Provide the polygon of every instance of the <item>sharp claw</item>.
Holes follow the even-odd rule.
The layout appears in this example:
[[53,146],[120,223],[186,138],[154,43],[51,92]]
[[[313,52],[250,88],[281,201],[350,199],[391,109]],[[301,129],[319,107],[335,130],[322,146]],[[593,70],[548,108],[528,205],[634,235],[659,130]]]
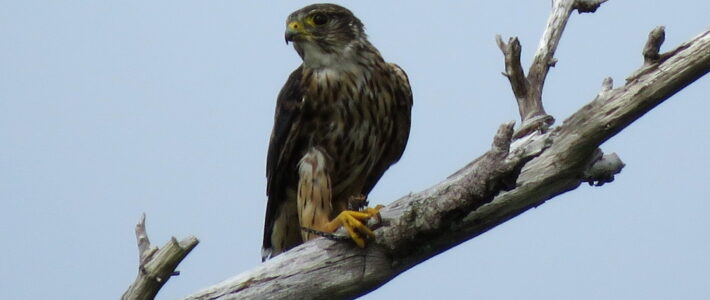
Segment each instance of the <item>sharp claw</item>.
[[363,248],[364,248],[365,244],[365,242],[359,235],[355,230],[356,226],[353,223],[353,221],[358,221],[351,216],[349,216],[345,215],[347,216],[345,222],[344,220],[343,226],[347,231],[350,236],[351,239],[356,243],[358,247]]
[[[375,234],[367,225],[367,220],[374,217],[381,222],[381,218],[378,211],[385,206],[379,205],[375,207],[366,207],[361,210],[350,210],[342,211],[337,217],[327,224],[317,229],[302,227],[301,229],[312,234],[324,237],[333,240],[340,240],[341,237],[353,240],[359,247],[364,248],[365,246],[364,234],[366,238],[375,238]],[[348,234],[347,236],[341,236],[333,233],[341,226],[345,228]]]

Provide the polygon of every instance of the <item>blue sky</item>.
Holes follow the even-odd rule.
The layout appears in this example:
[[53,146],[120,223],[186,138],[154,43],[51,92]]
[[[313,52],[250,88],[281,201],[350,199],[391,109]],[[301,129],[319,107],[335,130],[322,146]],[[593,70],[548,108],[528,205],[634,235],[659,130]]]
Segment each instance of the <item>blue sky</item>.
[[[137,256],[133,227],[144,211],[151,240],[160,246],[172,236],[196,235],[202,241],[180,266],[181,275],[170,280],[157,299],[176,299],[258,265],[265,205],[265,159],[276,96],[289,73],[301,63],[294,50],[282,42],[286,15],[311,2],[297,1],[0,1],[0,238],[0,299],[117,299],[136,276]],[[702,78],[601,146],[605,152],[617,152],[627,165],[614,183],[600,187],[582,186],[417,267],[363,298],[380,299],[482,298],[491,299],[708,299],[710,274],[710,202],[707,195],[710,127],[707,123],[709,79]],[[371,202],[385,204],[438,182],[486,150],[498,124],[518,118],[516,105],[503,71],[502,57],[494,41],[495,34],[521,37],[524,64],[528,65],[549,11],[550,1],[504,1],[387,1],[341,2],[363,20],[371,40],[388,60],[400,64],[409,74],[415,97],[411,140],[401,161],[386,174],[370,196]],[[558,63],[547,79],[544,96],[545,108],[560,122],[595,96],[604,77],[612,76],[617,86],[643,61],[640,52],[649,31],[657,25],[666,25],[666,51],[710,26],[710,1],[686,0],[640,5],[638,1],[611,0],[593,15],[573,15],[557,52]]]

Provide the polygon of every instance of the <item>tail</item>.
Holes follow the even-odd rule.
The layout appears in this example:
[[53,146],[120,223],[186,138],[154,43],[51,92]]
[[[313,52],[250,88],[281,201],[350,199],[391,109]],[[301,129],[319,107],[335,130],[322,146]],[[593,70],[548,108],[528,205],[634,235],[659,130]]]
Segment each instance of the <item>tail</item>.
[[262,248],[261,253],[262,262],[263,262],[273,257],[272,255],[273,249],[274,248]]

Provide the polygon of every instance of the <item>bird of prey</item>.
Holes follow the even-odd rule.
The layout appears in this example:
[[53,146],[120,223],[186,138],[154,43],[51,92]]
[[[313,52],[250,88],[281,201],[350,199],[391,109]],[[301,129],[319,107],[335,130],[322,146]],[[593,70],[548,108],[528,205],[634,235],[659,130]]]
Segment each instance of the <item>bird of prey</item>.
[[412,94],[407,75],[398,65],[385,62],[377,49],[368,41],[362,22],[346,8],[332,4],[314,4],[293,12],[287,19],[285,37],[287,45],[291,41],[303,63],[291,74],[278,96],[267,160],[267,205],[262,253],[263,261],[317,236],[315,232],[334,232],[342,226],[357,245],[364,248],[364,238],[373,236],[372,231],[363,224],[369,217],[376,216],[380,207],[348,210],[348,204],[354,199],[364,199],[387,169],[401,157],[409,137],[412,101]]

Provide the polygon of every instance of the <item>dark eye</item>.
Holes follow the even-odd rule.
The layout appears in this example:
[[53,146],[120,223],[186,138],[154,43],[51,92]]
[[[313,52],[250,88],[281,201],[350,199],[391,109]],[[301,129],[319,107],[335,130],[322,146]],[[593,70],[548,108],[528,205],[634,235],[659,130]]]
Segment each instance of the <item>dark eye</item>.
[[317,25],[323,25],[328,22],[328,18],[326,15],[318,13],[319,14],[314,14],[312,18],[314,24]]

